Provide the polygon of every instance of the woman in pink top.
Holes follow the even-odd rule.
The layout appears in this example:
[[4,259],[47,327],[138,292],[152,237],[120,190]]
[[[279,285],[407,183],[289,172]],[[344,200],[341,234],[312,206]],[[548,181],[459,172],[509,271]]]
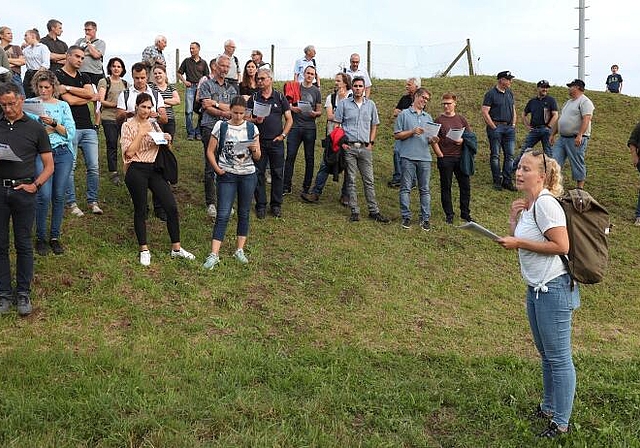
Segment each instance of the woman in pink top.
[[[149,266],[151,257],[147,242],[146,226],[147,208],[147,189],[151,190],[154,196],[161,204],[167,215],[167,228],[171,239],[172,247],[170,254],[171,258],[183,258],[194,261],[195,256],[181,247],[177,205],[169,184],[163,178],[160,172],[155,169],[154,164],[159,148],[150,134],[152,132],[161,132],[155,120],[149,118],[154,105],[151,96],[146,93],[139,93],[136,99],[135,115],[122,125],[121,145],[125,172],[125,181],[134,205],[134,228],[140,249],[140,263],[144,266]],[[169,133],[164,133],[164,137],[170,144],[171,138]]]

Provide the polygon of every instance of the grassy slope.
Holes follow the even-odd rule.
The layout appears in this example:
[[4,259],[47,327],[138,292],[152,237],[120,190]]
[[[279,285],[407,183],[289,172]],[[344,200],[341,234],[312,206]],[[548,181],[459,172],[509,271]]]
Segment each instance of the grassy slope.
[[[247,269],[233,263],[231,239],[222,248],[223,265],[213,273],[198,270],[208,251],[212,223],[205,218],[201,178],[202,150],[198,142],[186,142],[180,130],[181,181],[177,193],[181,203],[183,246],[197,254],[198,265],[169,261],[167,231],[155,218],[148,222],[153,265],[146,270],[137,264],[131,202],[125,188],[112,187],[103,174],[104,217],[65,218],[63,240],[68,250],[64,257],[36,258],[35,313],[26,320],[7,315],[0,320],[0,446],[531,446],[539,424],[526,419],[540,394],[539,368],[523,311],[523,288],[515,254],[446,226],[439,202],[437,170],[432,177],[433,232],[404,231],[399,227],[397,191],[385,187],[391,171],[391,111],[403,89],[400,81],[376,81],[374,95],[383,120],[376,144],[375,170],[381,210],[396,219],[387,227],[367,221],[349,224],[346,211],[337,203],[338,185],[329,182],[319,206],[303,205],[295,195],[286,197],[283,220],[253,221],[247,250],[252,261]],[[640,309],[636,298],[640,237],[631,224],[637,194],[638,174],[630,167],[626,139],[635,122],[640,99],[587,91],[597,107],[588,154],[588,189],[609,208],[615,226],[611,238],[611,269],[604,283],[582,289],[583,306],[575,315],[574,341],[579,388],[574,417],[577,429],[567,443],[572,446],[637,446],[640,410],[637,319]],[[481,140],[476,173],[472,181],[472,213],[476,220],[501,233],[506,232],[508,203],[516,194],[491,190],[486,138],[479,111],[482,95],[495,81],[490,77],[427,79],[434,100],[429,107],[434,116],[440,111],[438,95],[451,90],[459,95],[458,111],[468,118]],[[514,86],[520,112],[535,87],[516,80]],[[566,88],[552,88],[551,93],[563,104]],[[302,164],[299,160],[294,189],[300,185]]]

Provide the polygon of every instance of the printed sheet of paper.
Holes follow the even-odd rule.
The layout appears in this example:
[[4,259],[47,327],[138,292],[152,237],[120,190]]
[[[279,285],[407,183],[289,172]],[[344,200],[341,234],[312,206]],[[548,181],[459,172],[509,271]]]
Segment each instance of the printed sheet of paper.
[[301,112],[305,115],[309,115],[312,111],[313,109],[311,103],[306,101],[298,101],[298,106],[301,110]]
[[267,104],[261,103],[256,101],[255,103],[254,101],[253,114],[257,117],[266,117],[270,115],[271,108],[271,104]]
[[424,135],[425,135],[427,139],[437,136],[441,125],[436,123],[428,122],[423,126],[422,126],[424,130]]
[[23,107],[23,111],[30,113],[38,117],[45,116],[46,114],[43,103],[40,99],[33,98],[29,98],[24,100]]
[[168,141],[167,141],[163,132],[149,132],[148,134],[154,141],[157,145],[166,144],[168,144]]
[[448,138],[454,141],[459,141],[462,137],[463,134],[465,130],[464,126],[463,128],[459,129],[455,129],[451,128],[448,132],[446,136]]
[[9,161],[21,162],[22,160],[21,158],[17,156],[9,145],[0,143],[0,160]]
[[468,222],[458,227],[459,229],[466,230],[481,236],[486,237],[494,241],[500,238],[498,235],[475,222]]

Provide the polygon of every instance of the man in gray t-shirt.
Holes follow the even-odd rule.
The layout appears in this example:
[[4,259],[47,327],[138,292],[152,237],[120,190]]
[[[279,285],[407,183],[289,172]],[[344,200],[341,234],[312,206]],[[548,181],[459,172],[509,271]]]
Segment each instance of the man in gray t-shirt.
[[[553,145],[553,157],[562,167],[568,157],[571,167],[573,180],[575,180],[577,188],[583,188],[586,176],[585,154],[590,136],[592,116],[595,108],[592,102],[584,93],[585,83],[578,78],[567,84],[570,98],[564,105],[557,123],[553,128],[550,140]],[[559,138],[555,141],[556,134],[560,134]]]
[[292,190],[292,179],[296,158],[300,143],[304,143],[305,171],[301,195],[308,193],[313,176],[314,162],[314,151],[316,136],[316,118],[322,115],[322,100],[319,88],[312,84],[316,76],[316,68],[312,65],[305,67],[303,82],[300,86],[300,99],[297,103],[290,105],[293,117],[293,126],[288,137],[283,186],[284,184],[283,194],[289,194]]
[[85,50],[85,58],[80,68],[80,72],[87,74],[90,78],[93,85],[97,86],[99,80],[105,77],[103,66],[103,59],[106,49],[106,44],[103,40],[96,38],[97,24],[92,21],[87,21],[84,25],[85,36],[77,40],[75,45],[79,46]]

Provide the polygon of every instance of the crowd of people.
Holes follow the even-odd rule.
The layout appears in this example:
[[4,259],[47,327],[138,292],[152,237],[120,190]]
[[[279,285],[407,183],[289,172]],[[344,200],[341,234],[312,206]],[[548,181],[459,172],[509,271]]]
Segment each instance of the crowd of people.
[[[339,202],[349,209],[349,222],[361,221],[356,182],[361,178],[369,219],[382,224],[390,223],[376,200],[373,153],[380,121],[369,74],[360,65],[360,55],[351,54],[349,67],[335,74],[333,90],[323,100],[313,45],[306,46],[282,92],[273,87],[273,72],[257,49],[243,65],[235,55],[236,45],[231,39],[223,43],[224,51],[208,63],[200,57],[200,43],[190,43],[190,56],[181,62],[176,76],[185,86],[184,99],[168,81],[165,54],[167,38],[159,35],[141,54],[141,61],[131,66],[132,86],[123,79],[128,70],[121,58],[113,57],[103,66],[106,43],[97,36],[97,23],[88,20],[84,25],[84,36],[68,47],[60,38],[63,24],[54,18],[47,23],[48,34],[41,39],[37,29],[26,30],[22,46],[13,45],[12,29],[0,26],[0,62],[8,67],[0,82],[0,144],[4,145],[0,169],[3,191],[0,197],[0,313],[6,313],[14,303],[20,316],[31,314],[30,286],[33,275],[32,226],[36,223],[35,251],[40,255],[65,253],[60,238],[65,207],[76,217],[85,215],[76,198],[75,177],[76,157],[80,149],[86,165],[86,210],[97,215],[104,213],[99,204],[99,127],[103,128],[109,180],[115,185],[125,184],[133,201],[133,219],[141,266],[152,263],[146,232],[148,190],[152,192],[154,214],[166,223],[171,245],[169,257],[193,260],[197,257],[181,246],[178,206],[165,172],[158,167],[175,139],[178,118],[173,108],[183,102],[187,140],[200,140],[203,149],[204,205],[207,215],[214,219],[210,253],[201,267],[213,270],[220,262],[220,250],[235,204],[237,211],[235,260],[243,264],[250,262],[245,251],[252,204],[257,219],[283,217],[283,196],[293,194],[295,164],[299,146],[303,145],[304,173],[299,195],[306,204],[318,203],[330,174],[337,181],[340,171],[324,157],[313,182],[318,118],[327,110],[326,135],[334,150],[341,154],[344,174]],[[554,437],[568,431],[576,380],[571,354],[571,314],[579,305],[579,293],[557,255],[567,254],[569,244],[565,217],[557,201],[549,199],[562,193],[562,166],[568,158],[576,188],[584,188],[587,173],[585,159],[595,107],[584,93],[586,83],[577,78],[567,84],[569,97],[561,110],[548,92],[551,84],[545,80],[538,81],[536,95],[528,101],[520,116],[528,131],[519,155],[515,155],[517,114],[511,84],[514,74],[503,70],[496,75],[497,84],[485,93],[481,108],[490,149],[490,166],[494,190],[521,191],[525,196],[512,202],[510,214],[511,235],[498,239],[500,246],[519,251],[522,275],[527,284],[527,312],[534,340],[542,358],[544,397],[535,414],[550,421],[541,437]],[[416,186],[419,194],[419,229],[431,230],[430,176],[434,157],[440,178],[440,197],[446,224],[454,224],[455,215],[451,191],[454,176],[458,184],[460,220],[471,223],[471,183],[478,140],[466,118],[456,112],[457,96],[449,91],[441,96],[442,113],[434,119],[425,109],[432,96],[417,77],[410,77],[394,111],[393,173],[387,185],[397,189],[402,229],[412,227],[411,191]],[[9,253],[9,220],[13,221],[16,254],[16,287],[12,287]],[[639,169],[640,124],[628,139],[633,164]],[[621,93],[622,79],[615,64],[606,83],[610,93]],[[640,225],[640,196],[634,224]],[[539,142],[541,150],[531,150]]]

